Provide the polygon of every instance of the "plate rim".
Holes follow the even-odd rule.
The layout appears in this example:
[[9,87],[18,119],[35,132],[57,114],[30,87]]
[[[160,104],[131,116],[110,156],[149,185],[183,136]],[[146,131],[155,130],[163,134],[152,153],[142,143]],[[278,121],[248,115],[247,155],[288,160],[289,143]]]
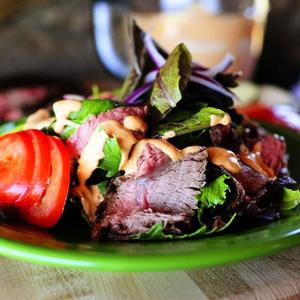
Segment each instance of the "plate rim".
[[[165,253],[157,255],[149,254],[138,255],[114,254],[93,251],[66,249],[56,249],[45,246],[44,247],[0,237],[0,255],[20,261],[45,265],[53,267],[64,267],[74,269],[104,271],[132,272],[169,271],[209,267],[219,265],[223,265],[268,255],[300,244],[300,226],[292,231],[288,231],[279,238],[275,237],[270,240],[253,242],[247,245],[232,245],[227,247],[225,252],[223,247],[220,251],[207,251],[199,252],[193,251],[183,255],[183,252],[173,253]],[[215,239],[219,236],[214,237],[208,237],[208,239]],[[252,233],[242,233],[243,236]],[[272,223],[276,226],[276,222]],[[163,265],[160,261],[164,261]],[[240,234],[235,237],[240,237]]]
[[[288,226],[289,217],[272,223],[254,228],[254,232],[250,229],[246,229],[237,233],[227,233],[220,236],[209,237],[205,238],[211,240],[225,237],[237,242],[226,246],[225,252],[222,246],[219,252],[218,249],[210,249],[200,252],[195,250],[188,252],[165,253],[155,254],[151,253],[143,254],[134,253],[129,254],[119,253],[98,252],[95,249],[89,250],[83,247],[79,250],[74,250],[75,243],[66,243],[71,247],[67,248],[52,248],[43,244],[39,245],[0,236],[0,255],[10,258],[31,263],[36,263],[54,267],[64,267],[74,269],[101,271],[120,271],[129,272],[138,271],[142,272],[151,271],[169,271],[207,267],[228,264],[271,254],[300,244],[300,214],[296,213],[299,219],[299,226],[292,224],[292,226]],[[264,239],[251,240],[247,245],[238,242],[239,237],[246,237],[250,235],[272,227],[279,228],[285,229],[283,231]],[[285,136],[298,141],[300,146],[300,136],[297,132],[273,125],[269,127]],[[162,243],[178,243],[177,242],[167,242]],[[198,239],[193,241],[199,241],[204,239]],[[84,242],[79,244],[84,246]],[[184,242],[189,242],[192,240],[188,240]],[[184,241],[177,241],[180,243]]]

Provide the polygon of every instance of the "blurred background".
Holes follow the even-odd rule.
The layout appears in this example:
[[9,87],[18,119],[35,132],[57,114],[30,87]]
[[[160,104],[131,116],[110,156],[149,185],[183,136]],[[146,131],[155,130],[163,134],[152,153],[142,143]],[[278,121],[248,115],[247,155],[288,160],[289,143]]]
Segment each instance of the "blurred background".
[[210,66],[218,62],[225,53],[229,51],[236,55],[236,60],[233,70],[242,69],[244,73],[242,87],[238,92],[242,98],[242,103],[248,104],[259,99],[271,106],[275,103],[288,103],[298,111],[300,68],[300,0],[215,0],[173,0],[133,1],[39,0],[0,0],[0,120],[17,118],[50,100],[67,93],[89,94],[91,85],[96,83],[103,90],[118,86],[128,70],[129,53],[126,35],[128,15],[133,16],[144,29],[149,31],[168,51],[179,41],[184,41],[192,51],[194,57],[204,65]]

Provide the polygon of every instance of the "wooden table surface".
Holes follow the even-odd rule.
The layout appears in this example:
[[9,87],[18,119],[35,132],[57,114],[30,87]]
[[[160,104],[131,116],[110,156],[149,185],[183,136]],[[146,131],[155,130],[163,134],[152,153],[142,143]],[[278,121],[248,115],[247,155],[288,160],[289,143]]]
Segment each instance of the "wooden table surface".
[[254,260],[230,265],[189,271],[140,273],[120,273],[100,272],[78,271],[30,264],[16,261],[5,258],[0,258],[1,271],[0,276],[0,299],[26,300],[45,299],[49,300],[74,299],[135,299],[139,300],[148,299],[164,299],[168,300],[185,299],[294,299],[300,299],[300,247],[296,247],[283,252]]

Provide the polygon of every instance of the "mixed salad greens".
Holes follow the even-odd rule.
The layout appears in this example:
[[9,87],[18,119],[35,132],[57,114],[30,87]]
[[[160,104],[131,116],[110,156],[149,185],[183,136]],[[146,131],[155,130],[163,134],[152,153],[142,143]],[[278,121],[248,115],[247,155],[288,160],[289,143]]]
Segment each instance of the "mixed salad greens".
[[160,240],[194,238],[223,231],[229,227],[279,219],[284,211],[294,209],[300,202],[300,194],[293,179],[289,176],[284,138],[269,133],[254,122],[238,114],[232,106],[236,97],[230,89],[237,85],[236,80],[241,73],[224,73],[234,61],[229,54],[216,66],[208,68],[192,61],[191,54],[184,44],[180,44],[169,54],[160,48],[149,36],[133,23],[132,32],[133,68],[120,90],[102,93],[96,87],[89,98],[72,97],[55,102],[52,109],[41,109],[27,117],[0,125],[0,209],[4,210],[7,206],[15,208],[19,217],[29,223],[46,228],[54,227],[63,214],[66,201],[82,208],[82,215],[91,226],[93,239],[142,240]]

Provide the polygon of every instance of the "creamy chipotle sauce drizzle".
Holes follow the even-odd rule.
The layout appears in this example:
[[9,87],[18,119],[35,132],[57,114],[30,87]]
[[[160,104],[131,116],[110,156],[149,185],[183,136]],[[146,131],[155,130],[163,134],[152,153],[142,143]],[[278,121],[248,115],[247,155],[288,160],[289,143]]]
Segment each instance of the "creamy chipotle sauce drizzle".
[[25,130],[30,129],[41,129],[49,126],[54,122],[55,118],[50,116],[50,114],[48,110],[46,109],[39,109],[28,117],[25,124],[23,129]]
[[220,124],[225,126],[230,124],[231,123],[231,119],[230,115],[226,113],[223,117],[221,117],[217,115],[212,114],[210,117],[210,126],[215,126]]
[[235,174],[240,172],[241,168],[238,162],[237,156],[232,151],[219,147],[209,147],[207,148],[208,156],[208,160],[214,164],[218,166],[222,167],[230,172],[230,173]]
[[251,152],[248,149],[248,148],[242,145],[240,151],[239,157],[242,162],[250,167],[259,173],[266,175],[267,177],[274,178],[275,176],[274,171],[265,164],[261,156],[261,143],[257,143]]
[[65,124],[66,126],[68,122],[68,118],[70,114],[70,113],[75,112],[80,110],[82,105],[80,100],[73,100],[70,99],[66,100],[62,100],[58,101],[53,104],[53,109],[56,119],[56,123],[54,127],[54,131],[59,134],[63,131]]
[[145,146],[150,143],[170,157],[173,161],[179,160],[185,155],[189,153],[194,153],[198,152],[201,148],[200,146],[193,146],[185,148],[182,150],[177,149],[176,147],[165,140],[163,139],[145,139],[141,140],[136,143],[130,156],[127,163],[122,170],[124,170],[126,174],[132,173],[136,172],[137,168],[137,161],[139,157],[143,151]]
[[[179,160],[188,153],[197,153],[202,148],[199,146],[192,146],[180,150],[170,143],[163,139],[145,139],[138,141],[131,130],[130,130],[117,121],[113,120],[108,120],[100,123],[99,124],[93,133],[88,143],[83,150],[80,158],[78,162],[77,177],[78,175],[79,184],[75,189],[75,191],[81,198],[84,210],[92,222],[95,216],[95,212],[98,205],[104,198],[97,186],[86,186],[86,182],[93,172],[98,166],[100,160],[104,158],[105,155],[103,151],[106,140],[109,137],[115,137],[117,140],[120,147],[122,156],[119,170],[123,170],[127,174],[137,172],[137,162],[138,158],[143,151],[145,146],[149,143],[159,149],[167,155],[173,160]],[[136,122],[135,125],[139,123],[141,127],[135,126],[130,126],[135,131],[141,131],[145,130],[144,125],[139,120],[130,118],[130,122]]]
[[104,198],[100,191],[96,185],[86,186],[86,182],[88,178],[92,175],[93,171],[97,168],[99,161],[104,158],[104,154],[103,149],[108,136],[104,131],[99,128],[102,128],[98,125],[91,137],[88,143],[83,150],[78,162],[77,174],[79,185],[74,189],[76,193],[80,196],[82,202],[83,208],[88,217],[92,222],[95,215],[96,209],[100,202],[102,202]]
[[137,140],[134,135],[129,129],[125,128],[122,124],[117,121],[113,120],[109,120],[100,123],[99,126],[103,128],[109,137],[115,137],[117,140],[121,150],[122,158],[121,156],[120,170],[123,170],[127,162],[129,153],[130,153],[132,147],[137,141]]
[[144,120],[137,116],[127,116],[124,120],[123,125],[128,129],[134,131],[146,132],[148,128],[147,124],[144,121]]
[[120,147],[122,156],[120,166],[120,170],[127,161],[129,153],[132,147],[137,141],[133,133],[118,122],[113,120],[109,120],[102,122],[97,126],[89,140],[88,144],[84,148],[78,161],[77,178],[78,176],[79,185],[75,188],[75,192],[81,197],[83,208],[90,220],[93,221],[95,217],[95,213],[97,206],[105,199],[96,185],[86,186],[86,182],[90,177],[95,169],[98,167],[99,161],[105,157],[104,151],[104,146],[108,137],[115,137],[117,140]]

